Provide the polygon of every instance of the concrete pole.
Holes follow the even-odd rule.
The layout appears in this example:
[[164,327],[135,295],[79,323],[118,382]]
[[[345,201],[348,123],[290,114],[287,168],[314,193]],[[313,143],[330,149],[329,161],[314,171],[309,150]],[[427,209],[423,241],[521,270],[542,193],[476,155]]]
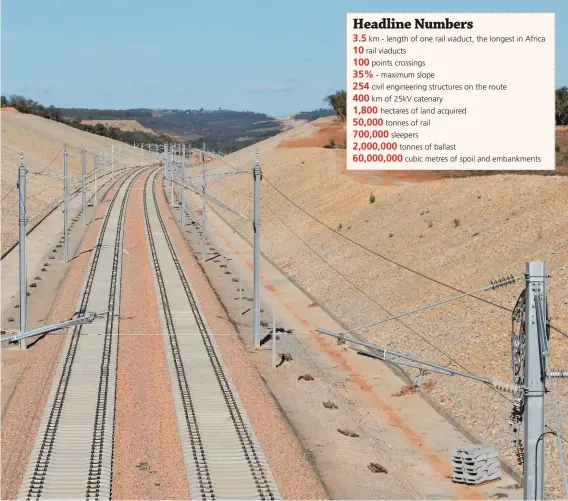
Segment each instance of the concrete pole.
[[65,145],[64,158],[64,172],[63,176],[64,186],[64,207],[63,211],[64,215],[64,262],[67,263],[68,261],[68,167],[68,155],[67,148]]
[[256,348],[260,347],[260,225],[261,221],[260,214],[261,207],[260,190],[260,183],[262,175],[260,165],[257,158],[253,171],[254,183],[254,203],[253,226],[254,237],[253,258],[254,291],[253,296],[253,341]]
[[545,347],[541,345],[546,336],[546,332],[539,333],[539,326],[546,325],[546,318],[541,322],[537,317],[536,301],[541,301],[541,314],[545,316],[546,308],[545,300],[546,296],[545,286],[546,270],[543,262],[528,262],[526,268],[525,313],[525,365],[524,372],[525,390],[524,427],[524,500],[544,500],[544,436],[545,430],[544,415],[545,369],[543,354]]
[[87,197],[86,194],[86,152],[84,147],[82,153],[82,221],[83,225],[86,225]]
[[111,149],[111,175],[115,174],[114,173],[114,148],[112,144]]
[[206,171],[205,152],[204,154],[205,146],[204,142],[202,152],[202,247],[202,258],[205,262],[206,254],[206,198],[205,200],[206,192]]
[[[27,331],[27,266],[26,243],[26,226],[27,222],[26,215],[26,170],[23,160],[23,151],[20,154],[20,161],[18,185],[19,191],[19,283],[20,301],[19,306],[20,332],[23,333]],[[26,349],[27,345],[26,338],[19,340],[19,345],[20,349]]]
[[181,177],[180,198],[181,199],[180,204],[180,209],[181,213],[180,217],[182,230],[183,230],[185,223],[185,187],[184,189],[185,183],[185,162],[186,148],[184,143],[182,149]]
[[143,167],[144,163],[144,145],[145,144],[141,143],[142,160],[141,166],[142,165]]
[[98,161],[98,157],[96,151],[94,154],[94,203],[95,207],[98,206],[98,201],[97,182],[97,177]]

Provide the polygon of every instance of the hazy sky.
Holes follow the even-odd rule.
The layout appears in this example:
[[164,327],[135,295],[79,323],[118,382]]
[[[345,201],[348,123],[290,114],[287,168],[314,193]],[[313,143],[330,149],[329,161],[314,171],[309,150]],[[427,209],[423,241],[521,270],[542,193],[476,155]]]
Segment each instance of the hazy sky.
[[280,115],[322,107],[325,94],[345,87],[345,12],[389,12],[393,10],[413,12],[444,12],[533,11],[556,12],[557,62],[557,85],[568,85],[568,0],[399,0],[395,3],[379,0],[289,0],[283,1],[167,0],[2,0],[2,93],[6,95],[17,93],[47,104],[63,107],[129,108],[140,107],[185,108],[218,108],[257,111]]

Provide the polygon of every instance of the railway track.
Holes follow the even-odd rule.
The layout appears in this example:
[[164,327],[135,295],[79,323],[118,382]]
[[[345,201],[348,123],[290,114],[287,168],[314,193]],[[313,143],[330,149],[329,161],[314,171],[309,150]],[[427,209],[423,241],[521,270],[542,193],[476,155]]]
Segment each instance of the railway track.
[[129,190],[142,171],[140,170],[124,178],[110,203],[100,231],[77,308],[79,314],[89,311],[107,313],[90,324],[76,326],[67,339],[24,477],[18,499],[110,499],[112,492],[112,456],[120,299],[124,219]]
[[150,252],[155,286],[159,300],[159,313],[164,339],[168,369],[191,499],[282,499],[242,403],[235,389],[179,260],[158,207],[155,185],[157,170],[146,179],[143,194],[143,205],[148,248]]

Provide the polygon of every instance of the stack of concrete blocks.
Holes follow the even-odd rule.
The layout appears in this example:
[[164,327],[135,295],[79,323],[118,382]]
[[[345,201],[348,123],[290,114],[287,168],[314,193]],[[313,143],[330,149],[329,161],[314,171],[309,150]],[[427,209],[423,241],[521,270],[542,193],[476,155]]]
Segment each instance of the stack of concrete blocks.
[[497,451],[489,446],[479,445],[471,445],[454,450],[453,457],[453,471],[452,480],[455,482],[476,485],[494,480],[500,478],[500,465]]

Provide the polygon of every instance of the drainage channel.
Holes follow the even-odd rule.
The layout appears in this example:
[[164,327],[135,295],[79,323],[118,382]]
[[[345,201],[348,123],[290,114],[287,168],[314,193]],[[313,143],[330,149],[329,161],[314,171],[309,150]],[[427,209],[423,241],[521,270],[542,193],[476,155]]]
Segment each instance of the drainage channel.
[[110,203],[92,256],[89,271],[77,307],[79,315],[88,312],[108,312],[90,324],[76,326],[67,337],[60,362],[32,451],[18,499],[110,499],[112,490],[112,453],[118,340],[124,218],[129,191],[142,170],[130,175],[123,180]]
[[[173,246],[157,203],[155,187],[156,172],[146,180],[143,196],[147,241],[152,258],[155,287],[160,300],[159,313],[164,336],[167,362],[191,499],[282,499],[260,445],[254,435],[252,425],[224,364]],[[148,182],[152,187],[148,191]]]

